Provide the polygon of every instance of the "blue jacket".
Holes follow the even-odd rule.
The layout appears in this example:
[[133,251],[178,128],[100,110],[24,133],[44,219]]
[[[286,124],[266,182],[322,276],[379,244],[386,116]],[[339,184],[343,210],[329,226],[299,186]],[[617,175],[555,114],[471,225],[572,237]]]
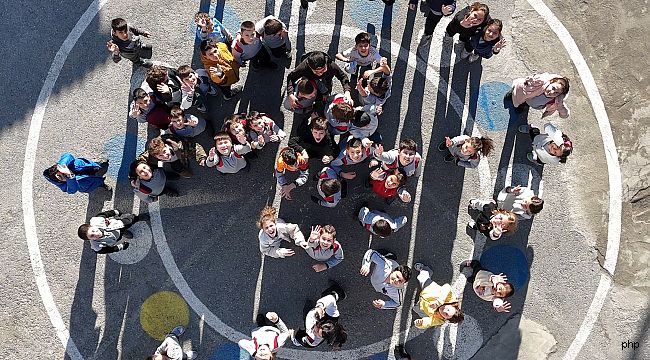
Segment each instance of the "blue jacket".
[[72,194],[78,192],[89,193],[101,186],[104,182],[103,176],[98,176],[94,175],[100,170],[100,165],[90,160],[82,158],[75,158],[71,153],[63,153],[56,165],[66,165],[75,176],[73,178],[69,178],[64,182],[53,180],[47,176],[47,168],[43,173],[44,177],[63,191]]

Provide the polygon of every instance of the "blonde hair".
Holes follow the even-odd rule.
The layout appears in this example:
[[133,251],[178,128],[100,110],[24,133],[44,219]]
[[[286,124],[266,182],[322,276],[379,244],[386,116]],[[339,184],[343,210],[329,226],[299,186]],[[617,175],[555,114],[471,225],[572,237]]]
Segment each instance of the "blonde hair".
[[265,222],[267,221],[271,221],[274,223],[278,222],[277,221],[277,211],[274,207],[266,206],[261,210],[258,225],[259,228],[262,229]]
[[503,210],[504,209],[493,210],[492,213],[494,215],[500,214],[505,217],[507,221],[505,225],[504,226],[504,230],[506,230],[506,235],[512,234],[513,233],[517,230],[518,224],[518,219],[516,215],[511,211]]

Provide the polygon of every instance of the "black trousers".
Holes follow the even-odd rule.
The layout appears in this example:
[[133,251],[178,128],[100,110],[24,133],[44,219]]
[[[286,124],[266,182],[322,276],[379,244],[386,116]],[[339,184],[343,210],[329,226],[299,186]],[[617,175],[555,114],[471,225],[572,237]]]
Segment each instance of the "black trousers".
[[426,20],[424,30],[424,34],[427,35],[432,35],[435,29],[435,28],[441,19],[442,19],[443,15],[437,15],[430,11],[429,12],[426,17]]

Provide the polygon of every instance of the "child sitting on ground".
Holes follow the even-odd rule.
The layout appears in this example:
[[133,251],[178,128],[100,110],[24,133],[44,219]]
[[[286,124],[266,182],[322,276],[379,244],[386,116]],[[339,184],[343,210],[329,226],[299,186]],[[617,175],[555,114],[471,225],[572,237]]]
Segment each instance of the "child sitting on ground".
[[267,142],[280,142],[286,137],[286,133],[266,114],[255,111],[250,111],[246,119],[247,137],[253,149],[261,149]]
[[133,214],[123,214],[118,210],[108,210],[100,213],[90,219],[89,223],[80,225],[78,229],[78,235],[81,239],[89,241],[92,250],[99,254],[111,253],[127,249],[130,244],[125,241],[118,244],[122,237],[130,239],[134,236],[128,230],[135,222],[139,221],[138,216]]
[[283,220],[277,218],[277,209],[268,206],[262,209],[258,223],[260,230],[258,237],[260,250],[262,254],[275,258],[283,258],[295,255],[294,250],[280,247],[282,240],[289,242],[293,242],[297,245],[306,243],[303,235],[298,225],[296,224],[287,223]]
[[318,175],[317,191],[321,198],[313,196],[311,197],[312,201],[322,206],[330,208],[336,207],[341,199],[347,195],[347,185],[344,181],[340,181],[335,171],[329,167],[324,167]]
[[373,154],[375,159],[371,160],[370,165],[372,167],[376,166],[380,161],[382,169],[387,170],[394,169],[398,169],[408,177],[414,176],[417,177],[421,174],[422,168],[420,165],[422,160],[421,156],[417,151],[417,143],[413,140],[408,138],[400,140],[398,149],[393,149],[386,152],[381,144],[376,145]]
[[467,282],[471,283],[476,294],[483,300],[492,302],[493,308],[498,312],[510,312],[511,303],[502,299],[512,296],[515,290],[513,284],[508,282],[505,274],[496,275],[489,271],[484,269],[478,260],[467,260],[460,264],[461,272],[466,268],[472,268],[472,274],[467,278]]
[[210,38],[201,42],[200,48],[201,52],[201,61],[204,66],[205,71],[209,74],[211,80],[221,90],[224,100],[228,101],[242,91],[242,86],[239,84],[235,85],[239,80],[239,65],[226,45],[216,39]]
[[500,209],[499,210],[494,200],[482,201],[478,199],[470,199],[469,208],[479,212],[475,219],[467,223],[469,227],[478,231],[488,238],[493,240],[497,240],[504,234],[509,235],[513,233],[517,230],[518,221],[517,217],[513,212]]
[[245,62],[249,60],[253,69],[266,68],[277,69],[277,64],[271,62],[270,55],[264,47],[255,29],[255,24],[251,21],[245,21],[241,23],[240,31],[237,33],[232,45],[232,54],[240,66],[245,66]]
[[304,248],[307,253],[310,257],[319,262],[311,266],[315,272],[320,272],[332,268],[340,263],[344,258],[343,250],[340,243],[336,239],[336,230],[334,226],[329,224],[323,226],[317,225],[311,229],[310,237],[304,242],[298,245]]
[[371,45],[371,41],[370,34],[366,32],[360,32],[355,38],[355,46],[336,54],[336,59],[348,63],[345,67],[346,72],[353,75],[358,71],[363,74],[364,70],[369,70],[373,67],[373,63],[379,62],[381,58],[378,50]]
[[147,71],[145,75],[145,80],[153,92],[157,100],[163,102],[169,107],[180,104],[182,100],[181,81],[176,70],[160,65],[152,65]]
[[348,132],[350,123],[355,118],[355,113],[353,105],[347,102],[345,94],[336,94],[330,103],[325,114],[329,124],[330,124],[330,130],[333,135],[339,135]]
[[314,117],[307,121],[303,121],[299,126],[297,132],[297,136],[290,138],[288,144],[291,147],[302,153],[306,152],[309,158],[321,160],[323,164],[328,164],[339,155],[340,147],[334,141],[328,130],[328,123],[326,119],[322,117]]
[[183,137],[195,137],[204,131],[206,127],[206,121],[202,118],[190,114],[186,114],[179,106],[173,106],[169,114],[170,122],[169,130],[174,134]]
[[387,237],[397,231],[406,224],[408,220],[406,216],[402,216],[395,218],[381,211],[371,210],[367,207],[363,206],[358,213],[358,219],[364,228],[373,234],[383,238]]
[[170,124],[169,115],[169,108],[163,103],[157,101],[155,96],[146,92],[143,88],[136,88],[133,93],[133,99],[131,103],[129,115],[132,119],[136,119],[140,123],[148,123],[156,128],[160,130],[166,130]]
[[[380,66],[373,70],[364,71],[363,77],[358,80],[357,85],[357,90],[364,105],[364,110],[368,111],[373,108],[377,115],[381,115],[383,112],[383,106],[386,101],[391,95],[392,81],[391,70],[387,63],[387,59],[382,57],[380,61]],[[381,76],[375,75],[381,71]]]
[[331,162],[332,169],[343,178],[349,180],[356,178],[356,172],[353,171],[349,172],[342,172],[342,166],[346,165],[347,166],[360,163],[367,159],[372,153],[373,149],[372,148],[371,143],[364,147],[362,140],[350,137],[346,143],[346,149],[342,151],[336,159]]
[[314,112],[321,114],[323,113],[323,107],[322,96],[318,96],[318,94],[325,94],[328,90],[324,83],[317,79],[313,80],[302,77],[295,83],[295,89],[293,94],[296,99],[294,107],[291,107],[290,99],[289,96],[285,97],[284,108],[297,114],[311,114]]
[[138,159],[131,163],[129,174],[130,183],[133,188],[136,195],[143,201],[147,203],[158,201],[159,196],[165,194],[171,197],[175,197],[179,196],[178,191],[172,187],[166,184],[167,180],[167,175],[162,168],[151,167],[146,160]]
[[507,211],[511,211],[517,215],[524,219],[531,219],[533,215],[539,213],[543,208],[544,200],[535,195],[533,190],[527,187],[523,187],[519,185],[515,187],[509,186],[506,187],[498,194],[497,199],[498,208],[503,209]]
[[269,15],[256,23],[256,32],[263,42],[269,49],[274,57],[286,57],[287,59],[291,59],[291,43],[287,29],[285,24],[276,17],[272,15]]
[[69,194],[73,194],[77,192],[90,193],[98,188],[102,188],[107,191],[112,191],[111,186],[106,183],[105,177],[101,174],[108,164],[108,160],[104,160],[99,163],[83,158],[75,158],[71,153],[63,153],[60,157],[56,164],[44,170],[43,175],[47,180]]
[[211,18],[209,14],[204,12],[197,12],[195,16],[196,30],[196,36],[199,41],[207,40],[209,38],[213,38],[220,42],[221,42],[230,46],[233,40],[231,33],[215,18]]
[[478,166],[482,156],[488,156],[494,146],[493,141],[489,138],[484,136],[480,137],[471,137],[467,135],[460,135],[453,138],[445,137],[445,141],[438,145],[438,150],[441,151],[447,149],[449,153],[445,157],[445,162],[454,162],[459,166],[466,168],[475,168]]
[[210,149],[206,164],[209,167],[216,167],[219,172],[225,174],[233,174],[247,167],[247,162],[243,155],[251,151],[251,145],[247,140],[244,133],[237,134],[237,139],[240,144],[233,144],[230,134],[222,131],[216,134],[214,138],[216,146]]
[[411,202],[411,195],[404,187],[406,182],[406,178],[402,172],[398,169],[386,170],[382,169],[378,164],[371,171],[369,175],[369,183],[370,187],[375,194],[390,204],[399,196],[400,200],[406,203]]
[[151,45],[143,45],[140,36],[148,37],[152,36],[149,32],[140,30],[127,24],[126,20],[120,18],[116,18],[111,21],[111,39],[106,43],[108,51],[112,53],[112,59],[114,63],[118,63],[123,57],[133,62],[134,65],[140,65],[144,67],[150,67],[153,63],[148,60],[144,61],[141,59],[151,59],[152,55],[152,49]]
[[532,141],[532,152],[527,153],[527,160],[541,165],[545,164],[554,165],[558,165],[562,163],[566,163],[568,156],[572,153],[573,149],[572,142],[568,136],[564,134],[551,123],[546,123],[544,127],[545,134],[542,134],[538,128],[526,124],[519,126],[518,130],[523,133],[528,133]]
[[503,26],[501,20],[497,19],[492,19],[487,22],[483,31],[471,36],[467,47],[464,47],[461,53],[461,58],[468,58],[469,62],[474,62],[480,57],[487,59],[499,53],[506,44],[506,39],[501,35]]
[[[281,196],[288,200],[292,200],[291,194],[292,190],[305,184],[309,175],[309,168],[308,159],[304,158],[302,153],[291,147],[286,147],[281,149],[275,163],[275,175],[278,183],[281,187]],[[298,178],[290,183],[286,176],[286,171],[291,172],[299,172]]]

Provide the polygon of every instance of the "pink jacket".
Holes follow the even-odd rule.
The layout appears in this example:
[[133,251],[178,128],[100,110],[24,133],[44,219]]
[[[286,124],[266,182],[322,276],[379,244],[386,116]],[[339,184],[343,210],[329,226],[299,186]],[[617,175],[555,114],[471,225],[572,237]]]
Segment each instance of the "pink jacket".
[[[562,77],[559,75],[547,73],[540,74],[536,74],[525,78],[520,78],[513,80],[512,100],[514,105],[518,107],[528,100],[542,94],[552,79]],[[557,110],[561,118],[567,118],[570,113],[568,108],[564,104],[564,100],[568,94],[563,94],[558,96],[551,102],[547,104],[544,112],[543,117],[553,114]],[[535,80],[539,80],[543,81],[543,84],[539,85],[534,84]]]

